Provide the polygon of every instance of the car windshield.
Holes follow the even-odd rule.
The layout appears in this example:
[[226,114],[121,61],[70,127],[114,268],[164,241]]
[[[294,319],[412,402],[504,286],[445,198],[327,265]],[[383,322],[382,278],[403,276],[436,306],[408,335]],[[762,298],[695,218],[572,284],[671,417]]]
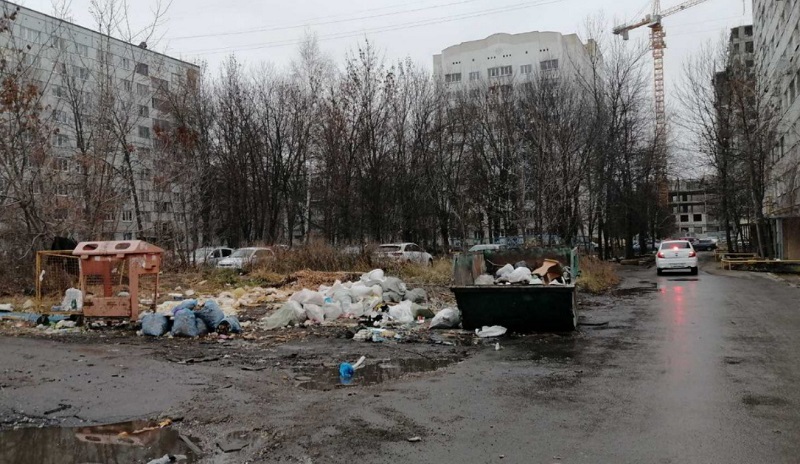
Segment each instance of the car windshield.
[[255,249],[249,248],[244,248],[236,251],[230,256],[233,258],[247,258],[251,256],[255,251]]
[[687,249],[691,247],[688,241],[670,241],[668,242],[662,242],[661,249]]
[[378,251],[383,252],[396,252],[401,250],[401,247],[398,245],[381,245],[378,249]]

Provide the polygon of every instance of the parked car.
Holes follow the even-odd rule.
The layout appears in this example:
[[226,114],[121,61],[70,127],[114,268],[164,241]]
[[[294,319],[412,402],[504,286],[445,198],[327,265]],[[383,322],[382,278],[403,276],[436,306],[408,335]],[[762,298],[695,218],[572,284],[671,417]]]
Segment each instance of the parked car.
[[412,262],[424,265],[432,265],[433,259],[432,255],[424,251],[421,247],[414,243],[392,243],[390,244],[383,244],[379,246],[373,256],[378,260],[390,260],[406,262]]
[[478,244],[471,247],[468,251],[471,252],[496,251],[504,251],[508,248],[503,244]]
[[240,270],[264,263],[270,258],[274,257],[275,253],[272,249],[264,247],[250,247],[248,248],[241,248],[237,250],[228,257],[219,261],[216,268],[227,269],[233,269]]
[[234,249],[226,247],[202,247],[204,248],[199,248],[193,252],[193,256],[191,258],[192,262],[197,265],[205,265],[216,266],[221,260],[230,256],[234,253]]
[[697,275],[698,271],[698,261],[696,252],[692,244],[687,240],[673,240],[662,242],[656,256],[656,261],[657,275],[663,275],[664,270],[688,269],[692,275]]
[[713,239],[709,238],[702,238],[692,245],[696,251],[712,251],[717,248],[717,244]]

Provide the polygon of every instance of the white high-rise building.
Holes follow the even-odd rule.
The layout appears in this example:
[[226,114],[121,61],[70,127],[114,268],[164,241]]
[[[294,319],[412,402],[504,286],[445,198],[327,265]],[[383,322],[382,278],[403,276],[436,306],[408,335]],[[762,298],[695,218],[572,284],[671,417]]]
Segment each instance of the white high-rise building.
[[780,121],[778,139],[771,165],[771,187],[768,192],[767,213],[774,225],[776,256],[785,259],[800,259],[800,0],[755,0],[753,5],[756,75],[780,112]]
[[516,34],[498,33],[481,40],[470,41],[448,47],[433,57],[434,75],[443,79],[448,83],[467,83],[485,80],[509,78],[524,78],[531,75],[536,71],[572,70],[585,68],[596,44],[591,40],[584,44],[576,34],[563,35],[557,32],[527,32]]
[[101,197],[62,202],[67,206],[60,212],[66,220],[71,208],[82,208],[91,200],[104,217],[103,237],[75,237],[83,239],[113,238],[124,239],[155,237],[163,226],[174,220],[175,185],[171,181],[159,145],[163,141],[156,135],[171,127],[169,100],[170,89],[194,86],[200,71],[198,66],[148,49],[145,43],[128,43],[70,22],[5,1],[0,0],[0,14],[4,15],[4,30],[0,31],[0,48],[4,60],[20,61],[11,65],[25,67],[25,78],[34,83],[41,95],[39,103],[53,130],[52,147],[63,175],[53,201],[75,197],[80,176],[85,175],[88,156],[106,163],[115,171],[134,181],[135,190],[122,181],[111,196],[99,186],[96,194]]

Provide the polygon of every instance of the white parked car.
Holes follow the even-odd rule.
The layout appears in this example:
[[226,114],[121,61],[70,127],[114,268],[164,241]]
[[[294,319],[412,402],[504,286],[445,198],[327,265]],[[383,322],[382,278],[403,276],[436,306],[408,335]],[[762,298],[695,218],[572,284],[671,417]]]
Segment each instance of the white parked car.
[[274,257],[275,254],[272,249],[263,247],[251,247],[247,248],[241,248],[237,250],[227,258],[220,260],[217,265],[217,268],[228,269],[235,269],[239,270],[261,264],[270,258]]
[[500,244],[478,244],[471,247],[468,251],[471,252],[494,251],[503,251],[507,250],[506,245]]
[[190,261],[197,265],[205,265],[216,266],[218,262],[234,253],[234,249],[226,247],[203,247],[194,251]]
[[432,255],[426,252],[420,247],[413,243],[395,243],[391,244],[383,244],[379,246],[373,256],[379,260],[385,259],[406,262],[411,262],[424,265],[432,265],[433,259]]
[[688,269],[692,275],[697,275],[698,271],[698,261],[697,254],[691,243],[687,240],[662,241],[656,256],[656,266],[658,275],[662,275],[664,270]]

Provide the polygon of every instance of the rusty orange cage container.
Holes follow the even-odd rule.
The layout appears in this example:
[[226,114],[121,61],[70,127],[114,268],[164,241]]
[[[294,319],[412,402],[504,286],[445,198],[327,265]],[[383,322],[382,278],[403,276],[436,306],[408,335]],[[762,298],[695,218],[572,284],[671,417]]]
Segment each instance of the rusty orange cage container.
[[83,313],[84,317],[128,317],[135,322],[138,318],[140,300],[139,295],[143,283],[154,283],[146,291],[150,307],[154,309],[158,298],[158,278],[164,250],[146,242],[138,240],[126,241],[96,241],[79,243],[72,254],[80,258],[80,280],[81,290],[84,296]]

